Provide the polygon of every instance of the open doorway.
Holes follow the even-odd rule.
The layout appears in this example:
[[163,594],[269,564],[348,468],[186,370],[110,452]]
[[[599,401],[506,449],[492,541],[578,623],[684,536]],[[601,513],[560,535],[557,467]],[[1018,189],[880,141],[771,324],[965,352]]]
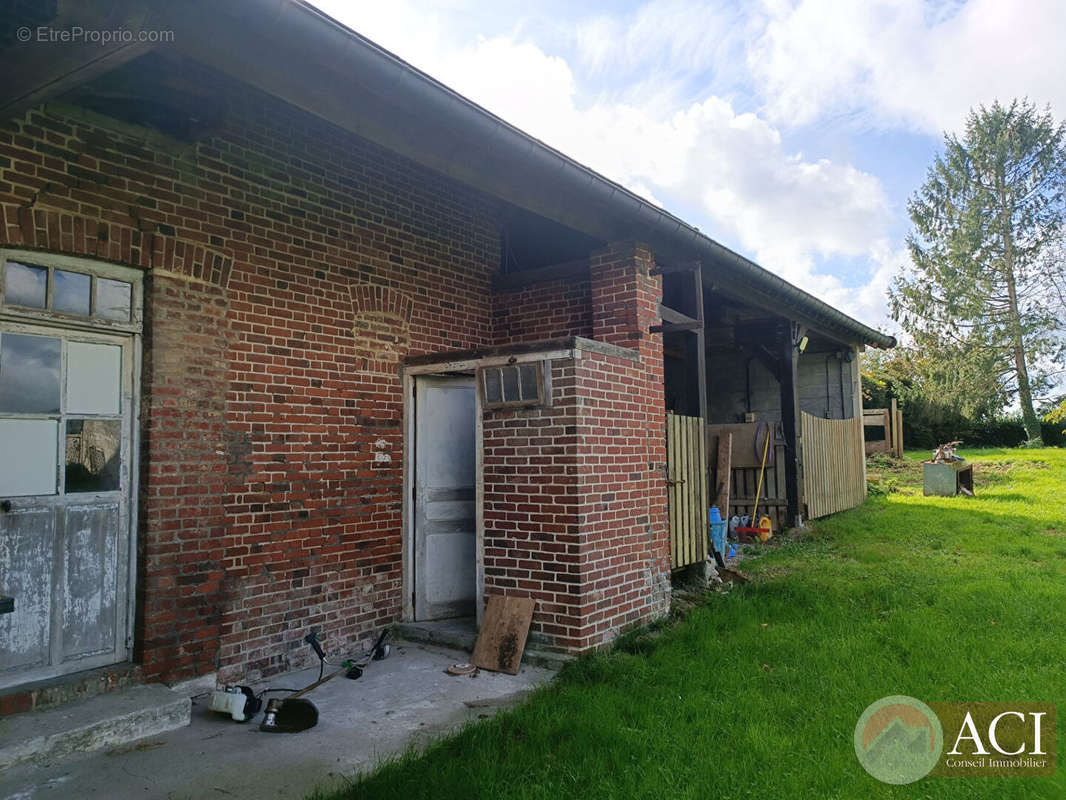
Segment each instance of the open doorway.
[[477,589],[477,399],[474,378],[468,375],[417,375],[413,380],[413,466],[409,474],[412,490],[412,526],[410,544],[413,621],[431,621],[475,616]]

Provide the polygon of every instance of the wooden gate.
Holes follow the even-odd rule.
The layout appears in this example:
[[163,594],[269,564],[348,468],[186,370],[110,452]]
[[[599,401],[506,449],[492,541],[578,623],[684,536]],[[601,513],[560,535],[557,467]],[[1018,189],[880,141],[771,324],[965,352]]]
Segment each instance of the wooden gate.
[[668,487],[671,542],[671,566],[675,569],[705,560],[708,554],[708,521],[707,456],[704,423],[701,418],[667,413]]
[[866,499],[866,484],[863,421],[861,417],[844,420],[823,419],[802,413],[802,435],[804,459],[804,486],[808,517],[813,519],[860,505]]

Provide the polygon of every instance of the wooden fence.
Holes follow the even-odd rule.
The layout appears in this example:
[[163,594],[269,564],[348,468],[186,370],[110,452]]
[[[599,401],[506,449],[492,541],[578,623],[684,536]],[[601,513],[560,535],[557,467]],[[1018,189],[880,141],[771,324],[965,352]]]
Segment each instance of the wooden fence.
[[884,452],[895,458],[903,458],[902,412],[898,409],[896,398],[891,398],[890,408],[863,409],[863,423],[865,427],[873,427],[884,428],[884,439],[868,439],[865,443],[865,452],[867,456],[875,453]]
[[802,412],[802,435],[804,459],[804,486],[808,517],[812,519],[860,505],[866,498],[865,456],[862,419],[858,417],[845,420],[822,419]]
[[696,417],[690,417],[667,413],[668,488],[671,546],[671,565],[674,569],[705,560],[708,555],[708,516],[707,455],[703,419]]

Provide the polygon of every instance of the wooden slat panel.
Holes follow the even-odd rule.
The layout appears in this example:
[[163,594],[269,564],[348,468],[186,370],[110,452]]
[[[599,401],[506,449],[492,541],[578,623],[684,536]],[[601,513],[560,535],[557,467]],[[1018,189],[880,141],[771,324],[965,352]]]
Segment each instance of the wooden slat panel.
[[698,449],[697,467],[700,488],[698,530],[698,558],[705,561],[709,556],[709,515],[710,493],[708,470],[708,454],[705,431],[705,424],[703,419],[697,418],[695,422],[694,438]]
[[667,470],[671,549],[671,558],[672,566],[676,566],[678,549],[678,525],[679,505],[676,462],[677,454],[677,423],[675,415],[667,414],[667,448],[668,466]]
[[863,467],[865,454],[863,442],[862,419],[826,420],[803,413],[802,418],[804,443],[806,494],[808,517],[814,519],[859,505],[865,500],[866,490]]
[[668,478],[670,482],[668,492],[672,567],[678,568],[707,559],[708,454],[703,419],[667,414]]

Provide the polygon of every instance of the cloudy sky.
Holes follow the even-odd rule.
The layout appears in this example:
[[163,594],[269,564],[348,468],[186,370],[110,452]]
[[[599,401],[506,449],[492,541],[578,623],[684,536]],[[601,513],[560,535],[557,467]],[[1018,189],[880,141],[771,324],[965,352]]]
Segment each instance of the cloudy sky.
[[666,208],[720,241],[862,320],[892,330],[883,293],[891,277],[905,260],[906,201],[922,180],[945,130],[959,130],[971,105],[1023,96],[1050,107],[1059,120],[1066,112],[1066,59],[1061,37],[1066,28],[1064,0],[939,0],[741,0],[735,3],[680,0],[625,2],[542,0],[312,0],[319,8],[524,130]]

